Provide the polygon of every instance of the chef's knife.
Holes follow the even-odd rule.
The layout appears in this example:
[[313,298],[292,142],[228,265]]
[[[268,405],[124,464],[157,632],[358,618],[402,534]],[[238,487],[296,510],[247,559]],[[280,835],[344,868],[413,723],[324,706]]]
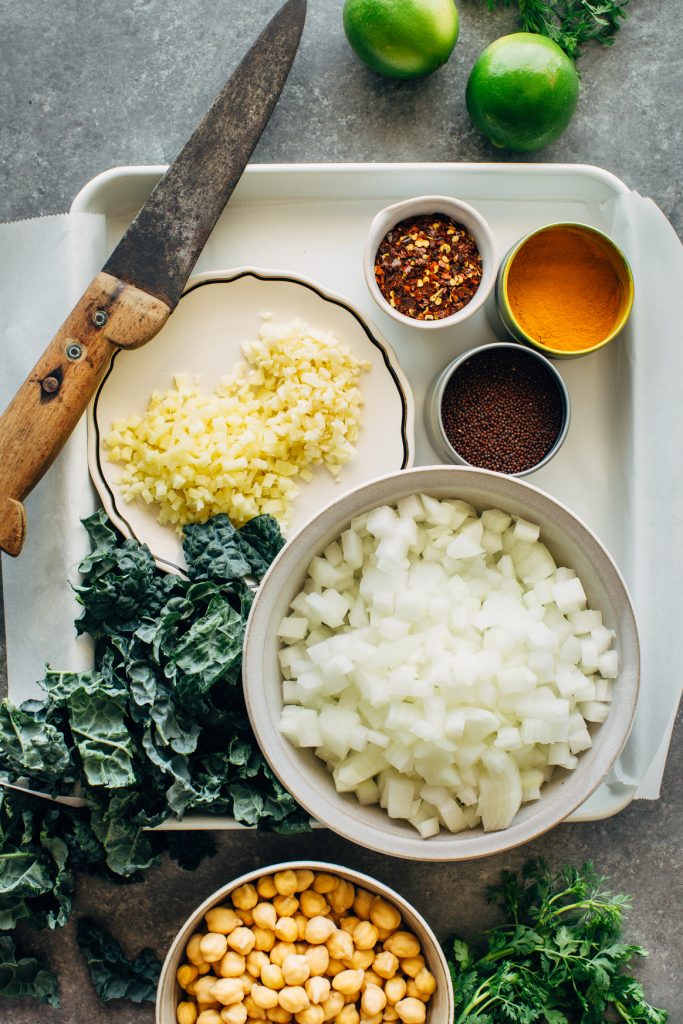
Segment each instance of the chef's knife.
[[0,549],[14,556],[21,551],[27,526],[23,501],[54,460],[83,413],[116,350],[140,347],[158,333],[179,301],[186,282],[207,239],[237,183],[281,93],[298,47],[306,12],[306,0],[287,0],[262,32],[152,193],[101,271],[96,276],[0,418]]

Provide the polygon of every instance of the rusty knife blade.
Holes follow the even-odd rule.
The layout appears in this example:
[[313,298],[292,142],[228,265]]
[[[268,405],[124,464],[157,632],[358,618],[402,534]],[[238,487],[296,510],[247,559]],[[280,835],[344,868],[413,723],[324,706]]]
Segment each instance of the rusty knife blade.
[[208,237],[234,189],[269,119],[287,78],[297,50],[306,15],[306,0],[287,0],[262,32],[217,97],[213,104],[145,203],[103,268],[105,272],[160,299],[172,309],[177,305],[187,280]]

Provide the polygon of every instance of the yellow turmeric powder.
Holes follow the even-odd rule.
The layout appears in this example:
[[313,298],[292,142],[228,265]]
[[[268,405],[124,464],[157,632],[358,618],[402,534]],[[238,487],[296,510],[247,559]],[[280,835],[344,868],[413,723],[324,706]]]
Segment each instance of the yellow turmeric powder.
[[556,226],[533,235],[512,259],[507,280],[507,295],[511,310],[518,324],[530,338],[551,349],[569,352],[593,348],[608,337],[616,326],[627,300],[627,286],[623,269],[617,266],[615,253],[599,235],[576,226]]

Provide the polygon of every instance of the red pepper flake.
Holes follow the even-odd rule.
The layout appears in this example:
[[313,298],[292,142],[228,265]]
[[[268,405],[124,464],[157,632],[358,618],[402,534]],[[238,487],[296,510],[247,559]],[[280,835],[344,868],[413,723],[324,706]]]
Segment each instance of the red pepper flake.
[[475,240],[463,225],[442,214],[434,213],[400,221],[386,234],[377,251],[374,270],[377,284],[382,294],[392,307],[404,315],[419,320],[436,320],[451,316],[471,301],[480,285],[482,276],[482,260]]

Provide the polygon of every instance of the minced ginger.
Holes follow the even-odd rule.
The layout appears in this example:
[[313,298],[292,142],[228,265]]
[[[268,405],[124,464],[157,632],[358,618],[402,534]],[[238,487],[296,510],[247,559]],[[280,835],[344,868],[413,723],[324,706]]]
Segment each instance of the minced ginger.
[[238,363],[210,394],[202,393],[198,379],[176,374],[171,389],[153,392],[145,414],[114,422],[105,442],[110,460],[123,466],[119,483],[125,501],[139,500],[159,506],[158,522],[179,527],[191,522],[202,522],[222,511],[238,526],[260,514],[272,514],[285,526],[289,522],[292,500],[299,490],[297,480],[310,481],[313,467],[323,464],[335,478],[353,454],[359,430],[363,400],[359,384],[362,372],[371,368],[332,336],[297,320],[286,326],[263,322],[257,341],[241,345],[246,362]]

